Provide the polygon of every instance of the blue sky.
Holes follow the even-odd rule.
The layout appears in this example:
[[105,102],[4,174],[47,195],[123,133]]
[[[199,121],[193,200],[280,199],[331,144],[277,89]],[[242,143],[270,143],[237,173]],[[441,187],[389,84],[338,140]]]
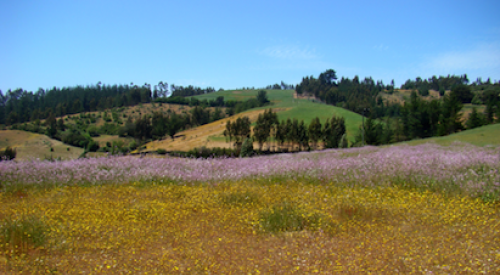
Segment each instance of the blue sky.
[[500,1],[254,1],[78,1],[14,1],[2,0],[0,4],[0,90],[5,91],[19,87],[32,91],[42,88],[95,84],[99,81],[106,84],[157,84],[160,80],[170,84],[220,88],[261,87],[282,81],[291,84],[298,84],[304,76],[315,75],[331,68],[336,70],[339,77],[370,76],[387,84],[393,79],[399,87],[406,79],[428,78],[434,75],[467,74],[472,81],[479,77],[500,81]]

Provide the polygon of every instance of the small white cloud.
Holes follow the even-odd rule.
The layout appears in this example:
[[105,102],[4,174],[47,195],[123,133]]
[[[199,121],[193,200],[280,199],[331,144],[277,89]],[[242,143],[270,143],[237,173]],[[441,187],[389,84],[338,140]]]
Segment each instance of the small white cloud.
[[469,70],[491,69],[500,67],[500,45],[496,44],[490,44],[486,45],[481,45],[472,50],[466,51],[455,51],[441,54],[431,59],[427,62],[423,64],[423,67],[440,71]]
[[299,60],[297,59],[304,60],[308,60],[315,59],[318,57],[314,51],[307,48],[302,48],[295,46],[275,46],[271,47],[263,49],[265,50],[258,51],[259,54],[274,58],[280,59]]
[[373,49],[381,51],[384,50],[388,50],[389,48],[388,46],[383,44],[378,44],[380,45],[375,45],[374,44]]

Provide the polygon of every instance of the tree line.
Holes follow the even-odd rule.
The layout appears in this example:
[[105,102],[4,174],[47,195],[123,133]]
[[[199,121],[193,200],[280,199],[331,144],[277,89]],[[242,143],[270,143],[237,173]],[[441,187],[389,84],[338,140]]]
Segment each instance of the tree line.
[[345,121],[343,117],[333,117],[322,124],[319,118],[315,117],[307,127],[303,120],[299,121],[296,119],[278,120],[277,114],[272,111],[272,109],[268,109],[264,113],[259,115],[252,131],[250,119],[246,116],[237,118],[234,122],[228,121],[226,124],[226,128],[223,134],[229,142],[234,144],[235,149],[243,151],[248,150],[247,146],[252,146],[253,141],[257,142],[259,146],[259,151],[263,151],[264,144],[268,144],[267,151],[282,152],[311,150],[311,144],[314,150],[319,147],[319,143],[322,142],[324,148],[346,148],[348,144],[346,137]]
[[[415,81],[407,80],[400,88],[413,90],[410,99],[402,106],[396,103],[390,104],[383,101],[380,92],[390,93],[394,92],[394,81],[389,85],[384,85],[382,81],[375,82],[370,76],[362,81],[356,76],[352,79],[344,78],[337,82],[336,72],[331,69],[320,74],[317,79],[312,76],[303,78],[301,83],[296,86],[296,93],[313,96],[325,103],[345,108],[369,118],[364,125],[366,141],[369,144],[383,144],[416,138],[422,138],[441,135],[446,135],[466,129],[470,129],[487,124],[498,122],[500,117],[500,83],[491,84],[488,80],[485,84],[479,80],[470,85],[467,75],[458,76],[434,77],[424,80],[417,77]],[[484,113],[480,113],[474,108],[470,117],[462,118],[460,113],[464,103],[483,104],[487,105]],[[439,90],[441,96],[440,100],[423,100],[422,97],[429,95],[429,89]],[[362,142],[364,136],[359,136],[357,141]],[[449,94],[444,94],[447,89],[451,90]],[[464,118],[466,121],[465,126],[463,123]]]
[[131,84],[129,85],[105,85],[100,82],[94,85],[68,87],[45,89],[40,88],[35,92],[24,90],[20,88],[12,90],[9,89],[5,94],[0,90],[0,124],[10,125],[48,118],[52,112],[57,117],[84,112],[100,111],[117,107],[134,106],[140,103],[149,103],[156,99],[164,98],[171,95],[176,96],[188,96],[214,92],[214,88],[202,88],[191,86],[185,87],[172,84],[170,93],[168,83],[160,82],[152,88],[150,84],[138,85]]

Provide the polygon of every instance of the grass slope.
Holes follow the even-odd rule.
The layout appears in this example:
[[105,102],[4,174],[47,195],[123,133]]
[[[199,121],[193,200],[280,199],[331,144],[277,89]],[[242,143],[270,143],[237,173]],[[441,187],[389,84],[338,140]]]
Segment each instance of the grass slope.
[[[359,132],[359,128],[362,123],[362,116],[353,112],[342,108],[315,102],[305,99],[294,98],[294,90],[266,90],[268,98],[274,105],[254,109],[256,110],[272,108],[276,110],[279,120],[294,119],[303,120],[308,125],[314,117],[319,117],[323,123],[334,115],[344,117],[346,120],[347,135],[350,140],[354,142],[354,138]],[[257,95],[258,90],[235,90],[233,91],[223,91],[197,96],[198,99],[214,99],[219,96],[224,96],[225,100],[239,100],[241,101],[253,98]]]
[[14,130],[0,130],[0,150],[2,150],[9,146],[16,149],[17,153],[16,160],[44,159],[49,158],[74,159],[79,157],[83,153],[84,149],[68,145],[56,140],[50,138],[44,135],[24,131]]
[[408,141],[403,143],[410,145],[417,145],[430,142],[445,146],[449,146],[454,142],[463,142],[472,144],[478,146],[500,146],[500,124],[493,124],[469,130],[464,131],[447,136],[441,137],[435,137],[424,139]]

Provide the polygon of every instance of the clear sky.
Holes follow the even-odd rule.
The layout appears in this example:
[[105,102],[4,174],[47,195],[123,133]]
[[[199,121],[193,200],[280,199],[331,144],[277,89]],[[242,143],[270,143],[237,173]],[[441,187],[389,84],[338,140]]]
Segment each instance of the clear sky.
[[330,68],[336,70],[339,77],[370,76],[387,84],[394,79],[398,88],[406,79],[428,78],[434,75],[467,74],[472,81],[479,77],[500,81],[500,0],[484,1],[400,1],[236,1],[123,1],[99,0],[43,1],[1,0],[0,5],[0,90],[5,91],[20,87],[32,91],[42,88],[95,84],[99,81],[105,84],[157,84],[160,80],[170,84],[220,88],[261,87],[282,81],[291,84],[298,84],[304,76],[316,76]]

